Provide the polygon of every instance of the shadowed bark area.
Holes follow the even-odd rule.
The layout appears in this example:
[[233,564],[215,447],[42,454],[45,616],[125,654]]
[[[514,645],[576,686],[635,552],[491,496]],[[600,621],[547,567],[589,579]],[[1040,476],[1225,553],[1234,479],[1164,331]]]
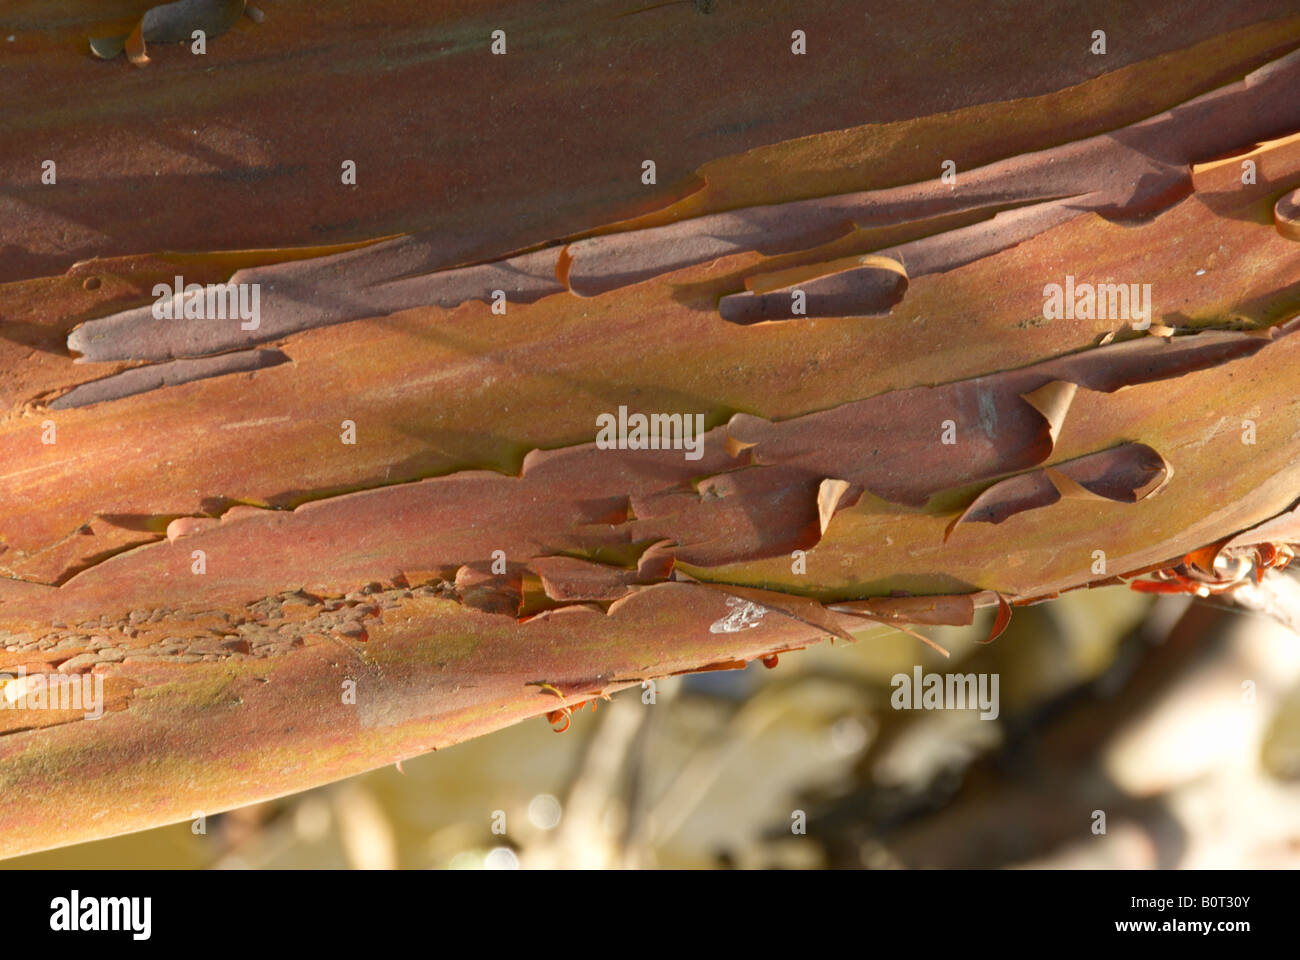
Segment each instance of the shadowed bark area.
[[[211,37],[201,58],[145,24],[146,64],[129,39],[148,6],[76,4],[54,25],[27,3],[0,18],[15,40],[14,129],[0,153],[0,572],[0,854],[9,855],[156,825],[297,791],[679,672],[732,668],[819,642],[973,621],[976,608],[1009,606],[1175,566],[1196,550],[1200,569],[1300,540],[1299,327],[1300,23],[1283,4],[1097,18],[1060,3],[1027,7],[1005,24],[959,3],[941,17],[906,4],[809,10],[782,4],[540,9],[524,4],[415,6],[371,0],[358,4],[273,4]],[[95,60],[88,38],[121,36],[127,56]],[[100,718],[53,699],[102,689]],[[808,54],[790,52],[794,29],[807,33]]]

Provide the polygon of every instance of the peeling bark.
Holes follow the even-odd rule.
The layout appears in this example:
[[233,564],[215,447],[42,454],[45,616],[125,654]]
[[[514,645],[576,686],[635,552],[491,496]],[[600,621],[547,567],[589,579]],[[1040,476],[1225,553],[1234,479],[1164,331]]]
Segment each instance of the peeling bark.
[[[973,621],[993,607],[995,636],[1018,604],[1189,563],[1211,578],[1218,560],[1299,541],[1300,267],[1295,195],[1300,183],[1300,21],[1200,4],[1156,41],[1135,13],[1124,53],[1101,65],[1079,50],[1019,67],[990,35],[990,65],[954,55],[942,84],[874,37],[899,89],[864,107],[848,103],[862,55],[777,80],[744,67],[785,26],[779,3],[699,18],[689,5],[626,21],[605,3],[573,21],[504,5],[447,15],[371,0],[349,14],[270,8],[264,21],[233,21],[209,55],[223,82],[210,88],[142,10],[140,41],[158,42],[147,71],[77,55],[43,36],[24,54],[51,88],[99,78],[106,124],[145,112],[121,72],[157,85],[153,109],[193,100],[193,123],[229,131],[198,179],[162,136],[112,135],[105,149],[130,175],[73,147],[86,120],[73,102],[19,84],[20,128],[0,154],[5,184],[48,143],[65,172],[40,206],[25,186],[0,201],[0,242],[19,254],[0,269],[0,664],[10,701],[56,677],[103,681],[103,714],[0,708],[0,853],[11,854],[154,825],[299,790],[676,673],[741,667],[822,641]],[[640,60],[683,35],[691,56],[715,57],[718,87],[684,105],[678,76],[651,96],[632,79],[604,80],[610,48]],[[154,288],[257,283],[258,321],[158,316]],[[1048,315],[1046,288],[1080,284],[1149,284],[1149,328],[1101,308]],[[706,425],[651,450],[603,445],[597,419],[619,410]],[[388,53],[346,43],[357,9],[393,26]],[[577,87],[542,85],[510,64],[555,60],[562,45]],[[298,145],[279,134],[308,90],[328,107]],[[481,120],[487,193],[448,187],[476,166],[465,145]],[[134,190],[177,212],[109,227]],[[595,121],[569,117],[582,84],[607,84]],[[1039,15],[1079,27],[1077,10],[1050,4],[1014,30],[1021,50]],[[568,123],[590,159],[569,172],[555,134]],[[510,18],[511,55],[485,53],[491,18]],[[661,166],[656,184],[636,185],[649,140]],[[268,90],[264,63],[277,64],[280,95],[251,102],[246,91]],[[175,179],[134,183],[143,167],[175,162]],[[339,183],[339,160],[356,160],[364,190]],[[389,138],[394,117],[410,116],[410,143]],[[426,101],[441,79],[442,114],[435,125]],[[54,229],[75,211],[87,233]],[[976,14],[955,3],[956,30]]]

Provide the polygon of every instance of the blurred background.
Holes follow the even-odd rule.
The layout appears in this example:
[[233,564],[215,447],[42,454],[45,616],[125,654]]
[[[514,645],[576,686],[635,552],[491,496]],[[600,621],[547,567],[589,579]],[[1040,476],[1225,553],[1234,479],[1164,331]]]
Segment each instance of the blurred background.
[[[1006,634],[986,647],[987,620],[968,628],[920,628],[952,653],[949,661],[911,637],[882,627],[852,646],[839,641],[781,657],[778,665],[665,679],[652,691],[631,689],[576,714],[563,734],[542,719],[309,792],[207,818],[202,834],[188,823],[6,861],[5,868],[167,867],[172,868],[951,868],[955,867],[1280,868],[1300,866],[1300,636],[1276,620],[1232,607],[1218,598],[1153,597],[1114,587],[1073,593],[1047,604],[1017,609]],[[997,674],[1000,715],[990,721],[971,710],[893,710],[891,678],[920,664],[926,672]]]

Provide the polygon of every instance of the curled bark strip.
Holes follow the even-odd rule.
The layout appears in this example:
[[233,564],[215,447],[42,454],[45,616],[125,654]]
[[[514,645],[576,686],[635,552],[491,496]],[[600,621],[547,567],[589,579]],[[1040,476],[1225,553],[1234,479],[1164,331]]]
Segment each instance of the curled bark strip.
[[142,20],[127,37],[124,44],[124,48],[129,61],[136,66],[145,66],[149,61],[146,45],[143,33],[144,25]]
[[885,622],[901,622],[919,624],[965,626],[973,623],[977,594],[965,595],[954,595],[874,598],[862,600],[840,602],[827,606],[833,611],[867,615]]
[[1070,461],[1052,468],[1046,468],[999,481],[984,491],[953,521],[948,530],[948,536],[962,523],[979,522],[998,524],[1019,513],[1051,505],[1066,496],[1124,503],[1135,503],[1157,492],[1173,472],[1161,455],[1143,443],[1129,443]]
[[611,602],[628,595],[639,578],[636,572],[570,557],[553,556],[533,558],[528,564],[540,577],[546,595],[557,602]]
[[738,457],[746,450],[756,446],[757,441],[751,442],[743,442],[736,439],[728,430],[725,443],[728,454],[733,457]]
[[49,403],[49,408],[54,410],[76,408],[119,399],[157,389],[230,374],[260,370],[289,362],[290,358],[280,350],[261,349],[201,358],[180,360],[130,369],[107,377],[78,385]]
[[450,270],[419,274],[376,284],[366,290],[366,299],[372,299],[372,310],[391,312],[407,307],[433,305],[449,308],[474,299],[488,300],[495,290],[502,290],[508,301],[519,303],[533,302],[541,297],[561,292],[565,289],[559,280],[561,247],[550,247],[545,249],[499,261]]
[[[1232,84],[1192,100],[1161,115],[1112,133],[990,164],[967,173],[954,199],[941,181],[770,208],[773,221],[782,222],[781,213],[798,224],[820,208],[824,225],[843,215],[860,227],[956,212],[1014,202],[1025,206],[995,214],[990,220],[877,252],[905,267],[904,283],[890,282],[875,265],[841,271],[797,285],[807,295],[806,317],[886,315],[905,293],[906,278],[947,271],[1022,242],[1084,212],[1096,212],[1113,219],[1142,216],[1166,207],[1191,193],[1190,166],[1196,159],[1292,130],[1300,121],[1300,108],[1276,104],[1285,84],[1300,78],[1300,57],[1294,52]],[[652,261],[659,245],[671,250],[671,239],[689,232],[709,238],[708,255],[693,260],[687,245],[672,258],[655,261],[664,269],[672,269],[746,249],[741,238],[730,239],[724,222],[702,217],[712,223],[663,227],[643,256]],[[791,287],[767,293],[744,292],[724,297],[718,306],[723,319],[744,324],[790,318]],[[609,243],[590,251],[592,272],[610,259]],[[630,261],[631,234],[615,243],[620,261]],[[651,273],[648,266],[629,276],[646,280]],[[580,250],[575,256],[577,270],[584,268]],[[800,234],[798,227],[785,234],[787,241]]]
[[826,530],[836,512],[843,506],[851,505],[846,499],[846,495],[853,486],[846,481],[828,478],[821,481],[818,489],[817,500],[820,534],[825,535]]
[[743,292],[723,297],[719,303],[719,314],[731,323],[746,324],[792,319],[796,292],[807,298],[800,307],[801,316],[842,316],[847,315],[886,316],[905,294],[909,283],[909,273],[897,259],[883,256],[865,256],[860,266],[766,293]]
[[180,517],[169,522],[166,528],[165,535],[168,542],[172,543],[179,539],[190,536],[220,524],[219,518],[197,517]]
[[[230,282],[264,284],[263,325],[257,330],[159,328],[144,307],[89,322],[69,337],[68,346],[88,360],[159,360],[246,347],[298,331],[430,304],[450,306],[503,289],[511,302],[528,302],[565,289],[580,296],[594,296],[675,270],[748,250],[770,255],[822,246],[860,227],[892,225],[965,211],[1002,209],[989,220],[877,252],[875,260],[800,285],[807,298],[807,317],[887,314],[905,291],[909,278],[946,271],[1019,243],[1080,214],[1090,211],[1111,218],[1133,218],[1162,209],[1191,193],[1191,164],[1200,156],[1212,156],[1293,130],[1300,124],[1300,105],[1287,93],[1300,78],[1300,51],[1228,85],[1121,130],[993,163],[964,173],[960,191],[936,180],[885,189],[707,215],[663,226],[604,234],[485,264],[448,269],[448,247],[425,237],[405,237],[351,253],[236,272]],[[721,298],[722,317],[738,323],[790,318],[790,289],[759,294],[744,291]]]
[[640,581],[645,582],[668,579],[673,573],[675,558],[671,541],[664,540],[656,542],[646,549],[638,559],[637,566],[637,574]]
[[260,322],[256,330],[244,330],[238,325],[204,319],[158,319],[152,303],[86,322],[69,333],[66,346],[84,362],[153,361],[215,353],[277,339],[308,329],[430,305],[449,308],[471,300],[489,301],[499,289],[508,303],[528,303],[565,289],[555,278],[562,248],[554,247],[490,263],[438,271],[430,266],[440,262],[441,248],[429,242],[400,238],[329,256],[237,270],[230,278],[230,286],[258,286],[260,295]]
[[1010,621],[1012,613],[1010,605],[999,593],[997,597],[998,609],[989,636],[981,642],[990,643],[995,640],[1004,632]]
[[931,639],[907,626],[908,622],[897,617],[883,616],[858,609],[854,609],[852,604],[838,604],[827,608],[844,615],[863,619],[895,629],[916,639],[946,658],[951,656],[950,651]]
[[1120,503],[1136,503],[1158,494],[1173,476],[1173,469],[1161,455],[1145,444],[1130,443],[1064,463],[1056,467],[1047,467],[1045,471],[1063,497],[1082,499],[1103,499]]
[[[745,467],[701,480],[695,492],[665,490],[646,496],[632,496],[632,511],[636,518],[630,525],[634,540],[671,539],[678,543],[673,552],[681,562],[702,566],[716,566],[757,557],[771,557],[814,546],[821,537],[820,520],[825,503],[819,499],[822,479],[793,468]],[[846,507],[850,498],[841,497],[834,509]]]
[[1262,523],[1248,529],[1226,540],[1217,548],[1206,569],[1213,571],[1213,560],[1226,551],[1270,543],[1300,543],[1300,506],[1296,506]]
[[1300,189],[1293,190],[1279,198],[1275,205],[1274,212],[1274,219],[1276,228],[1279,234],[1291,240],[1300,240]]
[[[1300,318],[1260,336],[1239,332],[1211,331],[1167,342],[1154,338],[1126,341],[967,381],[891,392],[786,421],[772,422],[747,414],[735,414],[726,427],[729,448],[744,446],[753,463],[798,468],[811,475],[839,477],[889,501],[921,508],[937,492],[1037,466],[1050,456],[1074,392],[1067,386],[1052,386],[1054,381],[1109,393],[1127,386],[1177,377],[1253,354],[1277,338],[1300,329]],[[946,420],[953,424],[953,444],[938,442]]]
[[[1059,420],[1054,408],[1063,406],[1063,387],[1049,406],[1035,392],[1058,380],[1101,390],[1177,376],[1255,353],[1300,326],[1296,321],[1271,331],[1275,339],[1213,330],[1166,343],[1150,338],[1120,343],[973,380],[891,392],[774,424],[742,414],[706,434],[701,461],[688,461],[675,451],[609,451],[588,445],[528,453],[520,478],[470,470],[387,490],[374,490],[271,514],[280,524],[318,509],[339,510],[340,522],[387,530],[393,521],[381,511],[395,511],[434,538],[403,546],[409,538],[400,528],[388,536],[401,569],[426,569],[430,552],[450,568],[483,560],[499,547],[514,560],[571,552],[588,556],[594,550],[662,539],[678,545],[670,551],[684,562],[707,566],[770,557],[817,544],[822,531],[817,495],[824,478],[840,479],[893,502],[922,507],[936,492],[1037,467],[1050,456]],[[71,538],[67,556],[51,552],[34,568],[27,561],[96,511],[133,513],[126,505],[90,504],[45,516],[39,528],[27,512],[16,512],[3,536],[8,550],[0,559],[7,572],[54,583],[106,556],[99,538]],[[42,461],[20,449],[8,466],[13,476],[31,477]],[[175,508],[158,513],[193,514],[210,508],[180,500]],[[957,444],[939,443],[944,420],[955,422]],[[506,541],[494,544],[489,530],[511,530]],[[253,557],[265,553],[252,540],[240,548]],[[750,448],[743,460],[730,455],[739,443]],[[22,485],[9,481],[12,498],[25,496]],[[123,376],[155,376],[145,367]],[[851,505],[846,494],[835,505],[839,512]],[[232,518],[227,517],[219,532],[223,539]],[[228,359],[210,358],[202,363],[227,364]],[[307,557],[305,571],[321,566]],[[344,544],[339,554],[349,557],[354,551]]]
[[[770,255],[827,244],[852,230],[845,198],[837,197],[814,201],[802,201],[699,217],[662,227],[602,235],[572,242],[568,249],[572,262],[568,274],[569,289],[579,296],[591,297],[685,267],[750,249]],[[905,216],[905,205],[896,209],[896,215]]]
[[1077,385],[1068,381],[1053,381],[1034,391],[1022,395],[1022,398],[1041,414],[1047,422],[1050,439],[1054,446],[1057,441],[1067,413],[1077,391]]
[[1100,392],[1113,392],[1124,387],[1173,378],[1252,355],[1262,349],[1272,340],[1289,335],[1300,328],[1300,317],[1283,325],[1260,331],[1206,331],[1168,341],[1151,338],[1124,341],[1093,350],[1086,350],[1027,368]]
[[[194,30],[202,30],[209,39],[228,31],[245,11],[246,0],[176,0],[148,10],[130,34],[122,36],[94,38],[90,40],[91,51],[100,59],[113,60],[125,50],[130,60],[138,66],[147,64],[146,42],[170,43],[190,40]],[[252,19],[260,23],[260,11],[252,7],[249,12]]]
[[522,607],[521,577],[518,572],[509,571],[505,574],[494,574],[486,564],[462,565],[456,572],[454,584],[461,601],[467,606],[489,613],[516,616]]
[[1079,215],[1084,210],[1072,200],[1044,203],[997,214],[987,221],[932,236],[863,258],[864,264],[852,269],[836,272],[794,286],[762,294],[747,292],[725,296],[718,305],[722,319],[741,324],[790,319],[792,294],[798,288],[806,296],[804,315],[811,317],[886,316],[903,299],[912,278],[953,269],[1013,246]]
[[[947,387],[900,391],[775,424],[746,414],[736,414],[726,426],[729,437],[755,445],[751,455],[759,464],[797,468],[809,474],[839,477],[887,500],[921,508],[936,491],[1036,465],[1051,455],[1050,426],[1043,416],[1015,392],[999,390],[994,382],[980,380]],[[947,445],[939,441],[945,420],[954,423],[958,442]]]

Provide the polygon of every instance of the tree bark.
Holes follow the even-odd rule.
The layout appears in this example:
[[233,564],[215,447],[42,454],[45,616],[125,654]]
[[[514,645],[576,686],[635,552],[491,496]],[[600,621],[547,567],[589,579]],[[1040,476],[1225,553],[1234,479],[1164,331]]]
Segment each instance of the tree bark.
[[[0,711],[0,856],[163,824],[301,790],[548,713],[562,727],[572,706],[675,673],[736,667],[834,637],[973,620],[977,611],[1141,576],[1209,546],[1201,564],[1298,539],[1300,260],[1300,20],[1282,0],[1237,7],[1206,2],[1096,17],[1065,3],[1024,4],[1003,14],[968,5],[751,4],[528,4],[280,3],[209,38],[205,54],[145,38],[149,63],[93,58],[89,38],[129,36],[148,5],[120,2],[121,22],[101,23],[99,5],[77,0],[57,24],[26,3],[9,17],[12,121],[0,153],[0,669],[9,706]],[[103,693],[103,716],[40,707],[39,696],[71,678]],[[247,294],[248,317],[167,292],[178,283]],[[635,415],[679,416],[662,449],[638,449]]]

